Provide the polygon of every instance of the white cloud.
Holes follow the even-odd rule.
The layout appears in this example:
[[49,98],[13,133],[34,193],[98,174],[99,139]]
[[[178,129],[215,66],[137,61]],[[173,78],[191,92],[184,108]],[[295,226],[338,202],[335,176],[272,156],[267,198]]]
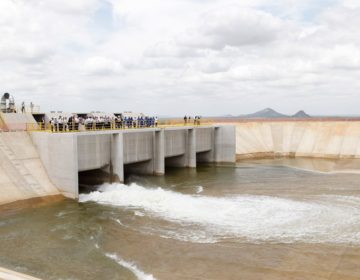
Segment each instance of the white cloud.
[[110,111],[132,110],[168,114],[198,113],[204,115],[250,112],[265,107],[275,107],[289,113],[299,109],[310,110],[310,113],[358,113],[360,61],[360,6],[356,0],[342,0],[332,5],[330,0],[321,2],[323,6],[310,0],[298,1],[274,0],[245,0],[234,4],[233,0],[173,0],[169,1],[121,0],[66,0],[61,2],[53,0],[30,1],[20,0],[1,0],[0,5],[0,83],[5,91],[13,93],[18,100],[34,101],[41,104],[45,110],[58,109],[73,111],[105,110]]
[[84,64],[84,70],[86,74],[95,75],[110,75],[120,71],[121,67],[120,63],[114,61],[108,58],[100,56],[94,56],[96,57],[91,57],[86,60]]
[[353,44],[345,44],[341,45],[336,45],[331,49],[322,54],[322,62],[325,66],[331,68],[329,69],[334,69],[338,68],[348,70],[360,70],[360,49]]
[[199,28],[199,32],[194,36],[188,38],[188,44],[192,45],[196,45],[197,41],[196,37],[204,38],[204,44],[208,43],[208,46],[217,49],[221,49],[227,46],[260,45],[276,40],[281,32],[281,27],[284,27],[282,21],[270,14],[252,9],[247,9],[237,6],[227,6],[216,11],[205,14]]
[[[38,8],[46,10],[53,10],[51,11],[62,13],[75,15],[77,16],[82,15],[86,15],[90,13],[94,12],[99,5],[100,1],[98,0],[62,0],[60,4],[59,1],[55,0],[41,0],[36,3],[33,3],[33,5],[38,5]],[[22,0],[24,3],[29,1],[23,0]]]

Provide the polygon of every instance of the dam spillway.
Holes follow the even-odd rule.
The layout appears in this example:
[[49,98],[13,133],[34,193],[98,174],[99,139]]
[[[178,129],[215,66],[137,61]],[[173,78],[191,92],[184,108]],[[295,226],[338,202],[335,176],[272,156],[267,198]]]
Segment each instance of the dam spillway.
[[31,136],[50,179],[63,195],[72,198],[78,198],[79,192],[79,172],[101,169],[107,170],[112,178],[119,182],[123,182],[125,168],[129,173],[161,175],[165,174],[165,167],[184,167],[195,168],[198,162],[235,162],[235,126],[188,126],[161,128],[152,128],[119,130],[58,133],[44,132],[32,132]]

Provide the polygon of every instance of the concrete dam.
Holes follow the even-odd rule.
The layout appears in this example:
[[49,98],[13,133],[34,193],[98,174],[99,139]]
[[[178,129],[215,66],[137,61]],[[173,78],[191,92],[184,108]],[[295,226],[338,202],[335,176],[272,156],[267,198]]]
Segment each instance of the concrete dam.
[[[182,167],[195,168],[198,162],[234,162],[246,158],[280,157],[311,157],[336,159],[341,158],[360,158],[360,121],[354,121],[244,121],[205,126],[184,126],[157,128],[52,133],[48,131],[26,131],[26,124],[32,115],[17,115],[3,114],[0,120],[15,131],[0,133],[0,182],[3,190],[0,200],[0,204],[31,198],[62,194],[71,198],[77,198],[79,193],[79,173],[103,170],[113,182],[123,182],[126,173],[164,175],[166,167]],[[37,123],[33,118],[32,123]]]
[[50,179],[59,191],[64,195],[71,198],[77,198],[79,194],[79,172],[102,169],[107,171],[116,182],[124,182],[124,172],[139,174],[165,175],[165,167],[186,167],[195,168],[198,162],[235,162],[235,126],[183,126],[185,127],[153,128],[86,132],[68,133],[32,132],[31,137]]

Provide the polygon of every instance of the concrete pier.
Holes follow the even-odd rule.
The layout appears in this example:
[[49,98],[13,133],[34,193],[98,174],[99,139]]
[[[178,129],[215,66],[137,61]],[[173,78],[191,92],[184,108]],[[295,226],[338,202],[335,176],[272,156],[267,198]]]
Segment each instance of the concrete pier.
[[79,185],[78,172],[101,169],[107,171],[112,179],[119,182],[124,182],[124,172],[141,174],[164,175],[166,167],[184,167],[195,168],[198,162],[235,162],[235,127],[230,125],[222,126],[188,126],[180,127],[138,129],[67,133],[32,132],[31,136],[51,180],[66,197],[77,198],[79,194]]

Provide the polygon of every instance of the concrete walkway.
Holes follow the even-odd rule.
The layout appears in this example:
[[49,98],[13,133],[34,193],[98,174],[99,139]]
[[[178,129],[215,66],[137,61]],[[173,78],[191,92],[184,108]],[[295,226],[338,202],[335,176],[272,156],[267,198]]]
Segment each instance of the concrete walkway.
[[23,274],[13,271],[3,268],[0,267],[0,279],[3,280],[41,280],[38,278],[34,278],[34,277]]

